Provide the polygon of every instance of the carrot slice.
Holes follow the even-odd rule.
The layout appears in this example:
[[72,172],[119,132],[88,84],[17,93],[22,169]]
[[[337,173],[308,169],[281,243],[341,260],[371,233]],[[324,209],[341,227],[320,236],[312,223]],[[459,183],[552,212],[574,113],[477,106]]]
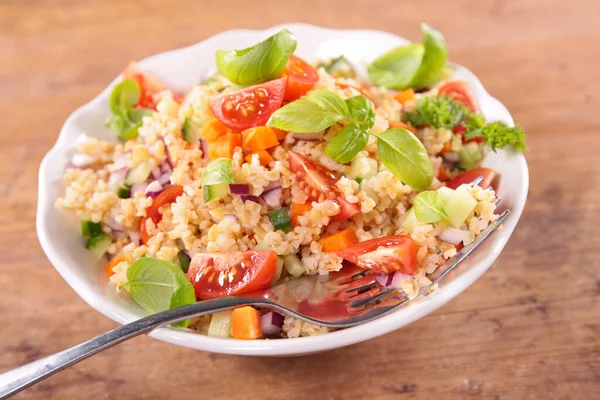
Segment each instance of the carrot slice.
[[405,90],[399,91],[397,92],[394,97],[397,101],[401,103],[405,103],[406,101],[414,99],[415,95],[414,89],[410,88]]
[[113,268],[118,264],[122,262],[128,260],[123,256],[115,256],[106,264],[105,269],[106,272],[109,277],[113,275],[114,275],[114,273]]
[[[259,151],[255,153],[253,153],[258,155],[259,161],[262,166],[265,166],[271,163],[275,159],[265,150],[259,150]],[[251,163],[253,154],[249,154],[245,156],[245,158],[246,162]]]
[[256,339],[262,336],[261,321],[261,316],[259,311],[250,306],[247,306],[234,309],[231,316],[231,320],[233,335],[234,338],[247,340]]
[[392,128],[403,128],[412,132],[413,133],[417,132],[416,131],[415,127],[407,123],[400,121],[394,120],[390,120],[389,123],[389,127]]
[[257,127],[250,128],[242,132],[242,137],[243,147],[249,149],[252,153],[256,153],[260,150],[264,150],[278,145],[279,141],[276,134],[271,127],[259,126]]
[[358,242],[358,240],[354,231],[350,229],[346,229],[324,238],[318,242],[322,244],[324,252],[336,252],[347,248]]
[[300,221],[299,223],[298,217],[303,215],[310,211],[312,207],[311,203],[292,203],[291,210],[292,218],[291,216],[291,221],[293,226],[300,226]]
[[242,139],[241,134],[237,133],[230,133],[223,136],[217,138],[211,142],[208,143],[208,151],[209,159],[213,160],[217,158],[232,158],[236,147],[241,147],[242,143]]
[[448,175],[446,170],[443,165],[441,165],[439,166],[438,175],[438,180],[442,182],[448,181],[450,178]]
[[284,140],[288,133],[289,132],[276,128],[271,128],[275,133],[277,138],[279,141]]
[[215,119],[209,121],[205,123],[200,132],[200,136],[206,141],[211,142],[216,140],[227,133],[229,129],[222,123],[219,120]]

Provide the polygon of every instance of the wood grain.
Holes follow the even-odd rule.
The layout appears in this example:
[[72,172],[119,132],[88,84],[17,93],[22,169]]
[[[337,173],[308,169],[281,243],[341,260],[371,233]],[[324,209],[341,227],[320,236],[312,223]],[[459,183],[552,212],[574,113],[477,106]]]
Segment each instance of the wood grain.
[[492,269],[470,289],[437,312],[401,330],[361,344],[315,356],[273,359],[216,355],[185,349],[142,337],[102,353],[16,396],[22,399],[165,399],[169,398],[252,399],[568,399],[600,399],[600,265],[599,261],[600,187],[600,72],[600,25],[596,22],[600,7],[598,0],[513,0],[473,1],[311,0],[286,4],[280,1],[76,1],[0,1],[0,109],[4,115],[0,137],[0,371],[56,351],[115,327],[114,323],[91,309],[70,289],[45,258],[34,233],[38,164],[55,140],[66,116],[93,97],[131,60],[200,41],[219,31],[236,28],[262,28],[294,20],[338,28],[368,28],[385,30],[418,40],[418,23],[425,20],[443,31],[450,45],[451,58],[473,70],[492,94],[504,102],[529,134],[531,187],[527,207],[511,241]]

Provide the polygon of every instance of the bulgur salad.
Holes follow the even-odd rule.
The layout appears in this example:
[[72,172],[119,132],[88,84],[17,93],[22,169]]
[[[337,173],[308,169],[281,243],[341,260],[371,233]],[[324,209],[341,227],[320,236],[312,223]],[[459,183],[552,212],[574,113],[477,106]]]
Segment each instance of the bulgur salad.
[[[105,125],[115,131],[119,141],[102,141],[82,133],[64,175],[65,190],[55,206],[75,212],[81,221],[82,244],[103,264],[110,290],[118,291],[152,313],[207,299],[252,292],[306,275],[331,273],[351,263],[377,274],[377,280],[414,298],[440,265],[470,242],[497,218],[494,188],[499,178],[493,170],[479,166],[487,151],[508,147],[515,151],[526,150],[524,131],[501,122],[486,122],[466,81],[452,80],[452,70],[447,63],[447,49],[442,33],[422,24],[423,41],[391,49],[368,65],[368,78],[359,76],[344,55],[332,59],[309,61],[295,55],[296,38],[285,29],[251,47],[239,50],[218,50],[215,55],[218,72],[184,93],[174,93],[161,81],[131,63],[111,93],[108,106],[112,112]],[[243,339],[299,337],[326,333],[331,330],[268,310],[244,307],[175,324],[213,336]],[[478,185],[469,184],[480,175],[484,180]]]

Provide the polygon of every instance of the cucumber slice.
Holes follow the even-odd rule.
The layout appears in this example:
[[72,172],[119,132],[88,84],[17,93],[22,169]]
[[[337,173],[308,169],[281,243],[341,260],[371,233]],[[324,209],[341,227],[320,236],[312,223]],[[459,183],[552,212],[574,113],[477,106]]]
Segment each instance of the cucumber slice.
[[444,186],[443,186],[436,190],[440,193],[440,194],[442,201],[444,204],[448,201],[453,194],[454,192],[454,190]]
[[203,187],[204,195],[204,201],[207,202],[222,199],[230,193],[229,184],[217,184],[215,185],[207,185]]
[[266,241],[262,241],[258,243],[257,244],[254,248],[256,250],[270,250],[271,248],[272,247],[264,242]]
[[464,185],[457,188],[446,202],[444,206],[445,210],[449,217],[449,222],[453,227],[458,228],[466,221],[466,219],[472,215],[477,204],[477,202],[468,190],[468,185]]
[[136,184],[142,183],[146,181],[151,172],[149,167],[146,163],[142,163],[127,172],[124,183],[130,186]]
[[82,236],[87,237],[93,237],[99,235],[103,233],[101,224],[99,223],[95,223],[89,220],[81,220],[81,230]]
[[301,276],[305,271],[304,267],[301,261],[296,254],[289,254],[284,256],[283,257],[284,265],[289,274],[295,277]]
[[359,155],[354,158],[351,163],[351,167],[349,173],[350,177],[360,182],[365,179],[371,178],[377,174],[378,169],[378,165],[377,161],[369,157]]
[[184,250],[180,250],[177,255],[177,257],[179,264],[181,268],[184,273],[187,273],[191,262],[191,258],[188,255]]
[[284,232],[288,232],[294,229],[292,224],[286,208],[279,208],[281,209],[274,210],[269,212],[269,216],[276,231],[277,230],[281,230]]
[[85,246],[87,249],[99,259],[105,254],[109,247],[112,241],[112,237],[104,232],[101,233],[88,239]]
[[463,145],[459,150],[459,160],[458,167],[466,170],[471,169],[478,164],[482,160],[484,156],[482,148],[478,143],[474,142],[470,142]]
[[195,144],[199,143],[200,136],[199,138],[198,129],[194,125],[191,118],[185,118],[182,128],[182,136],[184,140],[191,144]]
[[208,336],[220,338],[228,338],[231,328],[231,319],[232,311],[230,310],[228,311],[218,312],[213,314],[209,325],[208,332]]
[[275,286],[278,282],[280,280],[283,269],[284,263],[283,257],[278,255],[277,260],[277,267],[276,272],[273,279],[271,283],[271,286]]
[[123,187],[118,187],[116,190],[116,192],[119,198],[124,199],[126,199],[130,197],[130,188],[127,186],[121,186]]
[[401,223],[401,227],[409,234],[411,233],[413,229],[419,222],[416,217],[415,213],[414,208],[411,207],[404,216],[404,217]]
[[360,190],[365,192],[368,196],[376,202],[378,202],[379,198],[377,192],[368,185],[368,181],[364,180],[362,180],[359,185]]

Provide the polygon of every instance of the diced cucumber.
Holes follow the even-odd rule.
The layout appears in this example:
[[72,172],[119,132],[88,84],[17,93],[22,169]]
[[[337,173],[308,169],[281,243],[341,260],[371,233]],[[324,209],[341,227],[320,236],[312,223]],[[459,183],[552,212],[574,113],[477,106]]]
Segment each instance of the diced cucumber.
[[286,208],[279,208],[281,209],[274,210],[269,212],[269,216],[272,222],[275,229],[277,230],[281,230],[284,232],[288,232],[293,230],[293,226],[287,210]]
[[222,199],[230,193],[229,184],[216,184],[214,185],[206,185],[203,187],[204,195],[204,201],[207,202]]
[[413,207],[411,207],[405,214],[401,223],[401,227],[409,234],[411,233],[413,229],[419,222],[416,217],[415,212]]
[[441,199],[444,204],[448,201],[453,194],[454,192],[454,190],[447,187],[445,186],[443,186],[437,189],[437,190],[440,194]]
[[358,155],[352,160],[350,169],[349,173],[352,178],[360,182],[361,181],[372,177],[376,175],[378,170],[378,165],[377,161],[369,157],[362,155]]
[[147,163],[141,163],[127,172],[124,183],[127,185],[130,185],[142,183],[146,181],[151,172],[149,167]]
[[182,136],[184,140],[191,144],[195,144],[199,143],[199,139],[198,129],[194,125],[191,118],[185,118],[182,128]]
[[305,271],[304,267],[301,261],[297,255],[293,254],[289,254],[282,257],[283,258],[284,265],[289,274],[295,277],[301,276]]
[[104,232],[101,233],[88,239],[85,246],[87,249],[99,259],[105,254],[109,247],[112,241],[112,237]]
[[81,220],[81,230],[82,236],[87,237],[93,237],[99,235],[103,232],[102,227],[100,223],[95,223],[89,220]]
[[449,222],[453,227],[458,228],[465,222],[468,217],[472,215],[477,203],[471,194],[468,189],[468,185],[463,185],[454,190],[452,194],[445,204],[444,208],[449,217]]
[[483,158],[484,154],[483,153],[482,146],[475,142],[470,142],[463,145],[459,150],[459,160],[458,167],[462,168],[466,170],[470,169],[477,165]]
[[284,264],[284,260],[282,256],[278,256],[277,259],[277,269],[273,279],[271,285],[272,286],[276,285],[281,277],[281,276],[283,269]]
[[180,250],[177,255],[177,257],[179,264],[181,268],[184,273],[187,273],[191,262],[191,258],[188,255],[184,250]]
[[126,199],[130,197],[130,188],[127,186],[121,186],[116,189],[117,196],[122,199]]
[[217,312],[212,315],[208,330],[208,336],[220,338],[228,338],[231,328],[231,320],[232,310],[227,310],[229,311]]
[[270,250],[271,248],[271,246],[265,243],[267,242],[264,241],[262,241],[258,243],[257,244],[254,248],[256,250]]
[[377,192],[368,185],[368,181],[364,180],[362,180],[359,185],[360,190],[365,192],[368,196],[376,202],[378,202],[379,198]]

